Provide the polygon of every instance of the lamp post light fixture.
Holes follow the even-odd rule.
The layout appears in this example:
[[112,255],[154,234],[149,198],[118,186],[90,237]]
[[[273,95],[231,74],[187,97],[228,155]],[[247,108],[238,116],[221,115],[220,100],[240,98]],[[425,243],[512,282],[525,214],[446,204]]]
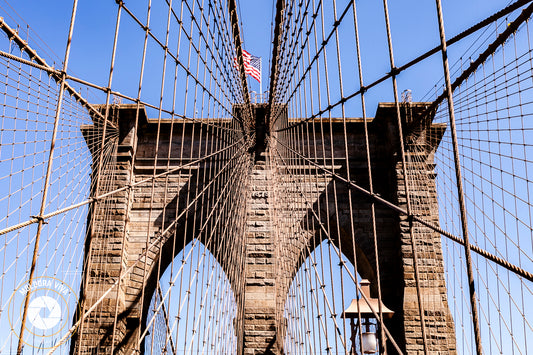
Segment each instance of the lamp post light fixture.
[[[395,313],[388,308],[378,299],[370,297],[370,282],[364,278],[360,283],[361,290],[368,300],[368,302],[363,298],[353,299],[349,307],[342,313],[341,318],[350,318],[351,330],[351,339],[352,345],[350,355],[359,353],[356,350],[356,343],[357,327],[361,326],[362,330],[361,347],[363,354],[374,354],[380,352],[378,339],[376,334],[379,326],[375,317],[373,311],[378,315],[380,306],[383,318],[391,318]],[[355,319],[359,319],[359,322],[356,323]]]

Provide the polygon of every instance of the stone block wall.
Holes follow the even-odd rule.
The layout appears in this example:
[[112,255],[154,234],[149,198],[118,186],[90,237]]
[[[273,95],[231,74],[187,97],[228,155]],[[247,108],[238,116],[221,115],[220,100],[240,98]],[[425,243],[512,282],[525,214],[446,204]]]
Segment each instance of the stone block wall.
[[[168,129],[162,128],[158,144],[156,144],[157,124],[147,119],[143,107],[139,112],[139,132],[135,132],[136,105],[121,105],[118,110],[118,139],[107,142],[111,152],[104,162],[101,171],[97,171],[98,154],[93,153],[93,178],[100,174],[99,195],[124,187],[130,187],[99,201],[88,218],[89,237],[86,243],[86,265],[87,283],[80,293],[80,310],[85,311],[103,297],[102,301],[80,326],[79,331],[73,338],[71,352],[78,354],[101,354],[106,353],[129,354],[143,350],[144,344],[139,342],[139,337],[144,328],[144,324],[157,279],[176,254],[188,243],[198,228],[199,220],[180,223],[182,230],[177,230],[176,216],[185,209],[191,195],[201,187],[197,178],[200,164],[152,179],[154,171],[158,173],[197,159],[201,153],[214,146],[209,140],[209,129],[186,123],[177,124],[171,141]],[[82,128],[88,144],[96,135],[94,126]],[[193,205],[188,214],[182,214],[181,222],[189,215],[194,216],[199,209],[205,209],[209,206]],[[120,287],[104,294],[121,275],[125,275],[120,282]],[[179,241],[173,243],[173,237],[179,235]],[[167,232],[162,237],[162,232],[168,228]],[[200,167],[204,169],[209,165],[205,164]]]
[[281,353],[280,344],[277,338],[278,326],[276,316],[276,304],[277,286],[276,279],[278,272],[276,268],[275,239],[271,207],[270,184],[270,174],[265,161],[257,161],[253,169],[250,178],[250,189],[248,201],[248,212],[246,236],[245,294],[244,313],[244,355],[277,354]]
[[[352,190],[352,217],[347,184],[336,181],[331,174],[313,174],[305,164],[280,167],[273,149],[250,153],[255,164],[250,170],[246,195],[247,212],[244,244],[245,264],[227,273],[234,290],[244,290],[235,294],[239,307],[236,325],[239,354],[282,354],[286,327],[283,310],[294,275],[313,248],[321,242],[320,226],[334,222],[331,237],[351,262],[357,258],[359,274],[375,283],[377,273],[370,211],[371,199]],[[164,228],[173,222],[178,211],[182,211],[187,195],[197,190],[198,166],[181,172],[145,182],[100,202],[89,217],[90,236],[86,249],[91,261],[87,264],[88,284],[82,291],[82,305],[85,310],[101,297],[111,281],[135,263]],[[196,222],[188,221],[186,230],[173,230],[169,235],[182,235],[181,244],[171,253],[166,239],[160,241],[122,282],[119,290],[109,293],[97,310],[97,316],[88,318],[80,327],[81,334],[74,338],[73,351],[80,354],[109,353],[116,309],[118,313],[115,335],[116,353],[128,354],[143,349],[137,342],[158,274],[195,232]],[[384,303],[396,313],[386,325],[407,355],[422,353],[421,326],[415,280],[409,220],[386,206],[375,204],[380,273]],[[160,146],[155,146],[155,127],[142,112],[140,132],[133,132],[134,105],[123,105],[119,137],[113,158],[100,174],[110,177],[104,188],[110,190],[144,180],[152,174],[157,156],[156,171],[190,162],[211,143],[209,128],[191,124],[181,126],[182,134],[168,135],[168,130],[161,130]],[[453,321],[448,308],[440,236],[416,223],[412,228],[419,262],[422,298],[430,351],[436,354],[455,353],[455,341]],[[348,138],[348,158],[345,154],[343,121],[333,121],[322,126],[325,140],[306,141],[304,134],[295,150],[346,177],[349,162],[351,179],[365,189],[369,188],[362,120],[350,119],[346,123]],[[398,147],[394,106],[381,103],[375,118],[369,124],[375,193],[406,209],[406,197]],[[438,220],[433,155],[438,143],[428,138],[441,136],[445,128],[430,124],[405,130],[411,203],[415,213],[437,224]],[[425,105],[414,103],[415,116]],[[334,191],[339,198],[336,205],[332,198]],[[132,167],[134,150],[138,158]],[[200,204],[196,209],[209,208]]]
[[[276,225],[279,233],[285,233],[283,253],[278,258],[286,265],[280,269],[288,275],[278,283],[278,299],[282,301],[278,308],[282,308],[292,278],[310,252],[324,240],[323,226],[329,226],[329,237],[352,264],[357,258],[358,270],[361,276],[372,281],[372,296],[377,297],[377,271],[371,214],[372,199],[352,188],[352,202],[350,206],[348,185],[319,169],[317,174],[298,164],[304,164],[301,159],[295,158],[295,166],[283,169],[276,167],[275,199]],[[385,322],[387,327],[405,354],[422,354],[422,329],[415,280],[410,229],[408,218],[380,203],[375,203],[376,232],[382,295],[384,303],[395,312],[393,318]],[[456,352],[454,323],[448,307],[440,235],[416,223],[412,229],[417,254],[428,351],[437,354],[452,354]],[[438,213],[433,156],[446,127],[428,122],[415,124],[417,115],[425,109],[427,103],[414,103],[409,106],[410,115],[402,108],[408,179],[411,205],[414,213],[438,226]],[[317,120],[314,124],[322,127],[323,134],[319,140],[309,141],[304,134],[291,148],[341,176],[347,176],[346,160],[349,161],[351,179],[360,187],[369,190],[368,170],[362,119],[347,119],[345,123],[339,119],[324,123]],[[374,193],[406,210],[406,198],[398,136],[397,118],[394,104],[381,103],[375,116],[368,124]],[[348,157],[345,152],[344,126],[346,124]],[[396,353],[389,343],[388,354]],[[297,157],[296,153],[287,150],[287,155]],[[312,127],[303,126],[302,130],[312,131]],[[287,188],[287,184],[299,185]],[[279,143],[277,149],[284,150]]]

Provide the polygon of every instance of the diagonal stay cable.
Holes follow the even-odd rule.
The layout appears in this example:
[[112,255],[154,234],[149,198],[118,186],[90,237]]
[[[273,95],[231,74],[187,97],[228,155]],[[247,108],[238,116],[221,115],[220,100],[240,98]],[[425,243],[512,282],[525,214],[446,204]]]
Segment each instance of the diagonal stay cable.
[[228,8],[230,15],[232,30],[233,37],[236,50],[237,59],[238,63],[242,89],[244,96],[245,103],[245,108],[247,111],[247,117],[244,118],[245,128],[245,133],[249,133],[248,130],[252,123],[252,116],[250,96],[247,80],[247,76],[245,68],[241,38],[238,19],[236,1],[234,0],[228,0]]
[[138,263],[142,261],[155,246],[157,246],[160,241],[165,236],[162,234],[156,237],[149,246],[143,253],[139,255],[138,259],[134,261],[134,263],[109,287],[91,307],[84,312],[81,316],[72,326],[60,340],[49,350],[48,355],[52,354],[57,348],[61,346],[63,342],[65,342],[77,328],[85,319],[106,297],[118,284],[118,283],[136,267]]
[[[421,217],[413,214],[408,214],[406,210],[383,198],[377,194],[373,193],[349,180],[306,157],[283,143],[274,137],[277,142],[312,165],[331,175],[336,179],[345,183],[356,190],[364,194],[383,205],[397,212],[407,216],[427,227],[445,236],[458,244],[464,245],[464,240],[461,238],[451,233],[446,231]],[[533,273],[530,272],[513,264],[502,258],[496,256],[474,245],[470,245],[470,249],[483,257],[532,282],[533,282]]]
[[[233,158],[228,160],[228,161],[220,170],[217,174],[210,179],[209,183],[204,186],[204,187],[196,196],[176,218],[173,222],[169,224],[166,229],[161,232],[163,234],[167,233],[176,225],[178,221],[185,213],[187,211],[194,205],[195,205],[198,200],[209,188],[212,184],[216,182],[218,177],[225,172],[232,161],[236,157],[234,156]],[[245,154],[242,154],[238,157],[242,159]],[[223,191],[224,193],[226,186],[229,184],[226,184]],[[241,148],[240,150],[242,151],[245,149]],[[239,150],[235,154],[239,153]]]
[[[172,169],[138,181],[129,185],[114,190],[86,200],[46,214],[41,217],[45,220],[55,216],[94,202],[108,197],[128,189],[150,181],[176,172],[193,166],[205,160],[209,159],[226,151],[235,146],[243,141],[244,137],[236,142],[226,147],[201,158]],[[26,221],[1,230],[0,231],[0,235],[2,235],[27,226],[39,222],[39,218],[31,218]]]
[[[132,102],[136,102],[150,108],[155,109],[167,114],[171,115],[171,119],[178,118],[193,122],[198,122],[224,129],[224,130],[237,131],[236,129],[216,125],[205,120],[204,118],[190,117],[177,113],[172,110],[164,109],[143,100],[137,99],[114,90],[87,81],[67,74],[65,79],[74,81],[78,83],[107,93],[108,92],[112,95],[119,97]],[[57,75],[61,75],[61,71],[48,66],[41,65],[36,63],[0,50],[0,56],[7,58],[7,59],[14,60],[20,63],[40,69],[47,72],[53,76]],[[91,105],[92,109],[88,110],[95,114],[100,118],[104,116],[98,110]],[[233,116],[233,118],[239,120],[238,117]],[[231,114],[227,109],[224,110],[228,113]],[[80,100],[76,97],[77,100]]]
[[[396,75],[425,59],[439,52],[441,47],[439,45],[407,63],[399,67],[395,67],[395,73],[388,73],[371,83],[360,88],[347,96],[304,119],[288,126],[277,129],[276,132],[288,130],[320,116],[351,99],[391,78],[393,74]],[[446,41],[447,47],[458,42],[462,39],[472,34],[485,27],[491,23],[518,9],[526,4],[531,2],[533,0],[519,0],[504,9],[481,21],[475,25]],[[302,77],[297,86],[300,86],[304,78]],[[313,65],[314,60],[312,61],[309,66]],[[445,94],[440,95],[444,98]],[[290,97],[294,96],[293,92]],[[455,88],[452,84],[452,88],[455,89]],[[431,112],[429,109],[427,112]]]
[[[148,253],[152,252],[153,248],[159,244],[161,240],[165,237],[169,230],[168,228],[158,235],[148,246],[145,250],[133,264],[110,286],[92,306],[88,309],[84,313],[72,326],[67,332],[62,339],[59,340],[54,347],[50,348],[48,354],[52,354],[77,328],[81,323],[106,297],[119,283],[124,277],[130,273],[137,264],[143,260],[143,258],[147,257]],[[190,203],[184,210],[184,211],[194,205],[194,203]],[[191,251],[193,250],[191,247]]]
[[[345,269],[352,280],[363,297],[363,298],[371,310],[378,322],[383,328],[389,339],[398,352],[399,354],[403,354],[401,350],[385,325],[381,320],[379,313],[379,310],[375,310],[371,304],[367,296],[365,295],[356,279],[351,271],[346,265],[346,263],[342,257],[342,253],[335,245],[333,241],[329,232],[320,219],[316,214],[312,205],[299,188],[298,191],[301,196],[304,202],[308,206],[308,210],[311,211],[313,216],[315,220],[319,225],[321,230],[327,237],[340,260],[340,265]],[[290,169],[287,170],[294,181],[293,182],[297,186],[296,180],[290,172]],[[283,162],[283,158],[276,148],[276,152]],[[317,278],[319,278],[318,272],[316,269],[316,263],[317,262],[313,263],[315,268],[315,272],[317,272]],[[327,172],[327,168],[323,170]],[[307,248],[309,248],[307,244]]]
[[[199,239],[200,234],[204,232],[213,215],[217,209],[213,208],[210,212],[205,221],[199,230],[198,237],[194,239],[196,243]],[[224,189],[219,195],[215,204],[215,206],[218,206],[222,198],[225,196],[223,203],[225,207],[225,205],[230,195],[231,194],[224,194],[225,190],[232,184],[229,181],[224,187]],[[145,337],[148,332],[150,325],[154,322],[155,318],[154,316],[146,326],[145,330],[140,337],[141,341]],[[209,237],[208,241],[205,245],[206,248],[209,248],[214,234],[214,228]],[[184,268],[184,263],[182,265],[174,277],[172,281],[174,283],[181,272]],[[171,289],[169,288],[166,292],[164,296],[162,297],[162,301],[166,300],[170,293]],[[161,302],[157,308],[156,307],[155,313],[159,312],[164,302]],[[194,247],[190,249],[188,255],[183,259],[187,260],[190,255],[192,254]],[[163,235],[167,234],[171,227],[170,226],[162,232],[162,236]],[[198,259],[198,264],[202,263],[205,257],[204,253],[199,261]],[[216,221],[217,225],[220,220],[220,213]],[[189,286],[193,283],[194,279],[190,279],[189,282]],[[195,201],[192,201],[190,205],[185,209],[189,209]],[[243,160],[244,155],[240,155],[240,160]],[[180,308],[180,311],[183,306],[183,302]],[[210,181],[215,181],[215,178]],[[181,216],[178,216],[177,221]],[[234,175],[235,171],[231,174]],[[200,195],[204,192],[202,192],[198,195]]]
[[[0,29],[4,31],[8,37],[18,45],[21,51],[25,51],[33,61],[40,65],[40,68],[52,74],[52,76],[57,83],[62,83],[63,79],[62,74],[66,75],[66,73],[56,70],[48,65],[45,60],[38,55],[36,51],[31,48],[18,34],[18,33],[5,23],[5,21],[0,16]],[[92,113],[101,119],[105,119],[100,111],[95,108],[84,98],[69,85],[65,79],[64,84],[65,90]],[[113,123],[109,122],[112,127],[116,129],[117,127]]]
[[[489,45],[486,50],[479,55],[477,59],[470,63],[469,67],[460,74],[451,85],[451,90],[452,92],[458,87],[486,61],[490,56],[494,54],[498,47],[504,43],[509,37],[517,31],[520,26],[530,18],[533,12],[533,4],[531,4],[520,13],[520,14],[512,23],[508,24],[507,28],[498,36],[496,40]],[[442,93],[437,98],[420,116],[423,119],[438,107],[440,103],[447,98],[447,91],[445,88]]]

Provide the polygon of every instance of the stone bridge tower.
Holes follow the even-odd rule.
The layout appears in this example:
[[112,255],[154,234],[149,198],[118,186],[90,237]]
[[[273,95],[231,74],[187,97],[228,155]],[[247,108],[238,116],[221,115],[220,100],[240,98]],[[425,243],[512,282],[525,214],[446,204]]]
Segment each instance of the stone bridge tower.
[[[241,323],[236,323],[240,354],[282,354],[285,326],[282,314],[286,295],[295,272],[311,251],[308,246],[320,244],[319,225],[328,221],[317,221],[312,215],[326,216],[325,210],[336,211],[325,199],[325,191],[331,189],[334,176],[328,175],[302,185],[313,206],[292,207],[292,216],[282,202],[282,186],[300,170],[277,166],[271,150],[278,140],[270,139],[265,120],[266,106],[258,104],[255,108],[258,143],[250,169],[248,194],[245,198],[248,209],[244,250],[246,257],[241,274],[228,276],[231,283],[244,283],[244,294],[235,295],[242,307]],[[170,194],[174,202],[164,215],[148,213],[152,182],[125,189],[109,202],[115,212],[110,218],[98,215],[90,216],[92,235],[86,246],[92,257],[85,270],[89,279],[81,295],[86,309],[104,294],[105,288],[92,280],[116,280],[121,271],[138,259],[146,244],[146,225],[156,225],[156,219],[171,219],[180,208],[189,189],[196,188],[194,176],[200,172],[189,169],[189,174],[168,175],[168,191],[162,191],[163,181],[154,180],[155,200],[151,200],[151,208],[162,210],[160,196]],[[386,324],[405,353],[416,354],[422,351],[421,333],[408,219],[387,207],[376,204],[377,230],[383,302],[396,313]],[[73,338],[72,352],[78,354],[109,353],[114,311],[118,308],[115,353],[130,354],[137,351],[134,339],[143,329],[148,306],[155,290],[154,269],[164,269],[174,257],[162,241],[161,248],[149,254],[147,269],[137,268],[121,283],[118,293],[112,292],[105,296],[98,322],[88,321],[81,324],[83,336]],[[453,321],[448,307],[442,255],[439,234],[419,225],[414,229],[427,327],[432,329],[428,341],[431,352],[443,354],[455,353],[455,334]],[[446,126],[417,120],[418,115],[427,107],[428,103],[411,103],[403,107],[404,133],[412,201],[416,201],[415,212],[438,225],[438,214],[433,156]],[[143,108],[139,117],[139,131],[135,131],[136,105],[120,105],[118,109],[119,143],[115,158],[102,168],[117,175],[113,184],[105,185],[106,190],[130,186],[132,182],[143,180],[153,170],[156,121],[147,118]],[[404,209],[406,202],[402,176],[395,108],[394,104],[382,103],[368,124],[375,193]],[[344,250],[356,250],[360,276],[375,281],[376,273],[369,198],[354,191],[353,216],[349,215],[348,184],[336,183],[337,195],[347,197],[338,202],[339,235],[332,236]],[[362,119],[346,119],[351,180],[366,188],[368,177]],[[346,160],[332,161],[331,156],[344,156],[344,125],[342,120],[332,119],[326,126],[333,138],[335,154],[329,151],[317,153],[316,159],[331,167],[341,176],[346,176]],[[194,128],[195,123],[181,122],[185,147],[193,151],[199,148],[186,143],[194,136],[207,133]],[[285,225],[296,221],[297,226],[290,245],[280,245],[277,240]],[[197,226],[190,222],[185,230],[175,231],[174,237],[184,239],[175,245],[185,245]],[[350,216],[355,222],[355,241],[350,236]],[[102,240],[112,240],[113,248],[102,248]],[[160,136],[160,145],[169,144],[169,136]],[[161,231],[154,227],[149,238],[156,238]],[[353,253],[345,253],[348,259],[354,263]],[[86,137],[92,128],[83,127]],[[134,151],[138,157],[131,167]]]

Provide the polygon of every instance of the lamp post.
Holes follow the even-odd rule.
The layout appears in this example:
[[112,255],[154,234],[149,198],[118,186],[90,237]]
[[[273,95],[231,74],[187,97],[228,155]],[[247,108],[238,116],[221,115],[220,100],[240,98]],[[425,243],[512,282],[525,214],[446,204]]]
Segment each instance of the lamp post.
[[[372,310],[376,313],[379,313],[380,307],[383,318],[391,318],[394,312],[387,308],[379,299],[370,297],[370,282],[365,279],[360,282],[361,290],[368,300],[368,302],[363,298],[353,299],[349,307],[342,313],[341,318],[350,318],[351,332],[351,339],[352,345],[350,355],[357,354],[355,341],[357,333],[357,327],[361,326],[362,330],[361,347],[363,354],[374,354],[380,352],[378,339],[376,334],[379,326]],[[356,323],[356,319],[360,320]]]

